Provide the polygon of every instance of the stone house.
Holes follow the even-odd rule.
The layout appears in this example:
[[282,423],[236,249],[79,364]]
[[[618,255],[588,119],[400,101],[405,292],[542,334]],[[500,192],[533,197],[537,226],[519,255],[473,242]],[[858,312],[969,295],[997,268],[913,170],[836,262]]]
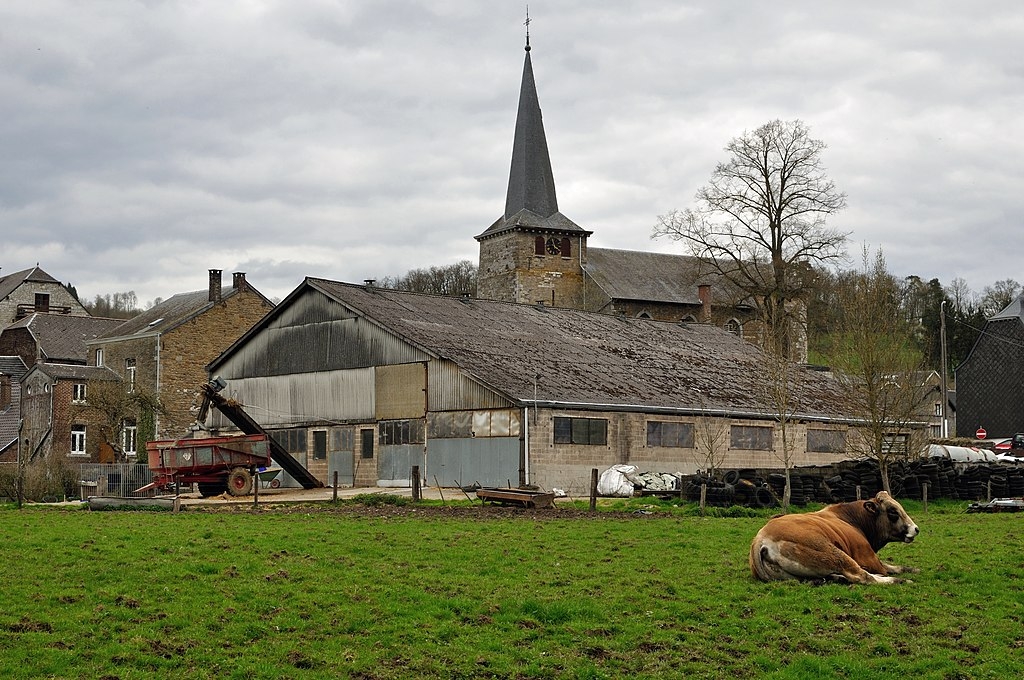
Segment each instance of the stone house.
[[[408,485],[411,466],[419,465],[427,482],[447,485],[526,483],[585,492],[592,469],[628,462],[650,471],[691,473],[706,466],[707,450],[716,455],[718,468],[781,468],[781,436],[764,355],[757,347],[712,324],[664,322],[547,306],[425,295],[309,278],[207,368],[228,383],[223,396],[238,402],[316,476],[328,484],[336,471],[343,485]],[[843,460],[851,449],[846,439],[858,436],[844,415],[844,389],[827,373],[794,365],[787,382],[793,406],[788,434],[792,464],[828,464]],[[213,433],[233,431],[224,418],[214,413],[206,426]]]
[[88,316],[88,312],[64,285],[37,266],[32,268],[20,271],[0,277],[0,329],[32,313],[63,314],[79,316]]
[[273,304],[246,280],[244,272],[233,273],[232,288],[222,290],[221,270],[210,269],[208,289],[175,295],[118,326],[114,330],[87,342],[91,366],[107,368],[120,378],[128,391],[140,390],[159,399],[162,409],[159,413],[138,413],[138,450],[143,452],[146,440],[187,436],[194,421],[200,387],[206,382],[205,366],[273,308]]

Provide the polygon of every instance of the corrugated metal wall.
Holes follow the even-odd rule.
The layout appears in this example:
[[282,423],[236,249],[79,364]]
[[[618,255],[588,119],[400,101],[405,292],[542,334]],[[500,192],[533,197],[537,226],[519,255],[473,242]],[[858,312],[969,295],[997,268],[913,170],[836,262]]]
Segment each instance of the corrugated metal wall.
[[347,308],[315,291],[307,291],[267,327],[252,337],[214,370],[227,380],[253,377],[339,370],[389,364],[402,364],[427,361],[428,355],[376,325],[354,316]]
[[465,376],[453,361],[442,359],[435,359],[428,362],[428,410],[433,411],[448,411],[505,408],[513,407],[513,402]]
[[[228,385],[222,395],[241,403],[246,412],[265,427],[272,428],[310,422],[373,421],[375,413],[375,381],[373,368],[236,379],[228,378]],[[217,428],[229,425],[219,412],[213,412],[213,423]]]

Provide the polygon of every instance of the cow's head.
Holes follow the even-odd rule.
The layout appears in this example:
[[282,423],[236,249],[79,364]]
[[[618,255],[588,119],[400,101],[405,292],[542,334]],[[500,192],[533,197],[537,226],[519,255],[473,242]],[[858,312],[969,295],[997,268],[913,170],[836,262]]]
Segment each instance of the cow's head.
[[881,544],[897,541],[908,543],[912,542],[919,532],[919,528],[906,512],[902,506],[885,491],[881,491],[872,499],[864,502],[864,508],[874,520],[874,533]]

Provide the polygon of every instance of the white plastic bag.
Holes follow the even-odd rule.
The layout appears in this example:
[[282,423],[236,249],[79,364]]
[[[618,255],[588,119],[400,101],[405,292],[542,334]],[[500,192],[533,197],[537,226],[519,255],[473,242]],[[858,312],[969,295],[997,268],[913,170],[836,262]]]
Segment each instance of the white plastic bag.
[[625,498],[632,497],[634,489],[634,484],[631,478],[637,473],[638,467],[631,465],[618,464],[611,467],[603,472],[599,479],[597,489],[598,495],[608,497],[620,497]]

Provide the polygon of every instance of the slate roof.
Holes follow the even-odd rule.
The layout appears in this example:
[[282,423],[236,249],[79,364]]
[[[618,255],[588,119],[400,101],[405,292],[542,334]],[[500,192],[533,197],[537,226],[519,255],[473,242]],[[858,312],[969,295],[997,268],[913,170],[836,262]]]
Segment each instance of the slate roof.
[[23,270],[9,274],[0,278],[0,300],[6,298],[21,285],[26,282],[55,283],[61,283],[55,279],[37,266],[32,268]]
[[516,123],[505,210],[504,214],[476,239],[481,240],[515,228],[535,229],[562,232],[576,232],[588,235],[593,232],[586,231],[559,212],[552,169],[533,72],[529,46],[527,46]]
[[108,368],[103,367],[49,363],[37,363],[30,370],[37,371],[54,379],[92,381],[105,380],[114,381],[119,381],[120,377]]
[[693,256],[663,253],[598,248],[588,247],[586,268],[587,275],[612,299],[636,301],[653,301],[692,305],[699,305],[698,286],[704,284],[711,285],[713,301],[724,304],[734,304],[744,296],[731,284],[708,264]]
[[12,399],[6,408],[0,408],[0,452],[4,451],[14,444],[19,436],[18,427],[20,419],[20,408],[21,378],[28,370],[19,356],[0,356],[0,375],[7,375],[12,377],[11,392]]
[[[135,335],[158,334],[167,332],[212,308],[217,302],[209,301],[209,289],[177,294],[124,322],[116,328],[101,337],[101,339],[111,339],[129,337]],[[239,292],[234,288],[227,288],[222,294],[221,301],[228,299]],[[263,297],[251,284],[246,283],[245,288]]]
[[[309,286],[430,354],[454,361],[463,371],[499,393],[523,404],[534,401],[571,405],[596,407],[606,405],[621,409],[669,410],[770,417],[773,411],[766,397],[765,357],[756,346],[710,324],[660,322],[566,309],[410,293],[309,278],[279,306],[279,311]],[[793,401],[799,414],[817,419],[842,417],[843,392],[829,374],[794,365],[791,372]]]
[[28,369],[25,364],[19,356],[0,356],[0,374],[11,376],[15,381],[19,382]]
[[99,317],[58,315],[34,313],[8,326],[5,330],[27,329],[37,344],[45,361],[87,363],[88,350],[86,343],[124,324],[124,319],[111,319]]

